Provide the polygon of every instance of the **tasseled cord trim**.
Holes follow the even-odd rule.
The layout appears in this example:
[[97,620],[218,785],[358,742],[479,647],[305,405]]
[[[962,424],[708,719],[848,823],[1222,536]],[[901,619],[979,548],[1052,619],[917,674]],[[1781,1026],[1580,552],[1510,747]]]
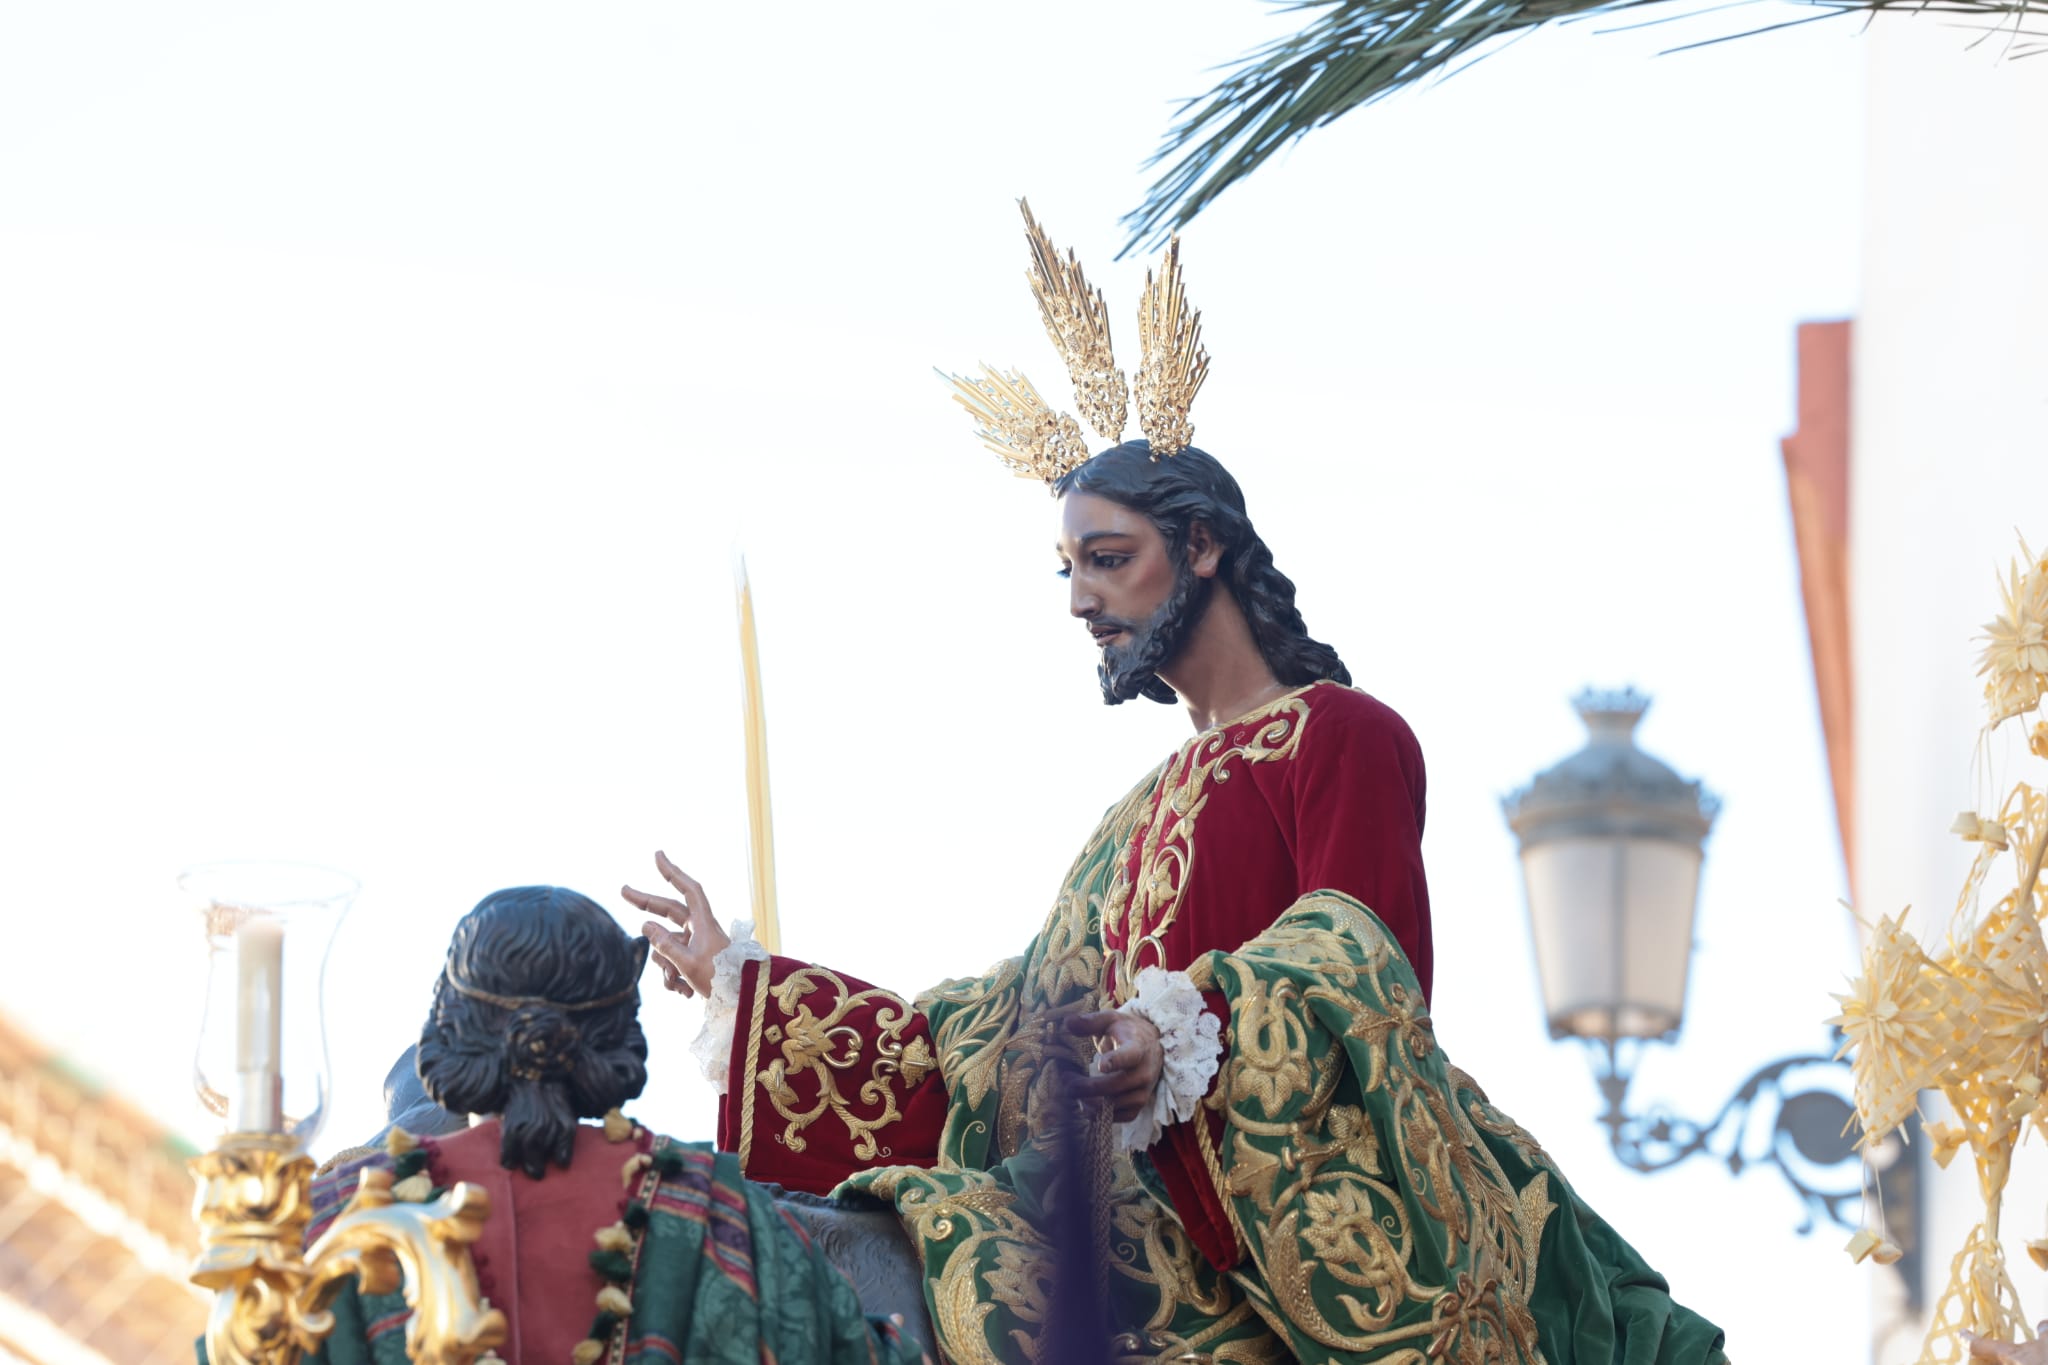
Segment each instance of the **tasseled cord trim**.
[[393,1126],[386,1135],[384,1147],[393,1160],[393,1184],[391,1192],[394,1199],[402,1202],[421,1203],[432,1198],[436,1185],[429,1168],[433,1153],[431,1146],[400,1127]]
[[[629,1197],[623,1204],[620,1220],[595,1232],[596,1249],[589,1253],[589,1264],[604,1282],[596,1296],[597,1311],[585,1340],[578,1342],[571,1352],[571,1365],[596,1365],[605,1358],[616,1334],[629,1321],[632,1309],[631,1291],[637,1271],[638,1258],[649,1217],[646,1201],[651,1185],[663,1175],[675,1173],[682,1166],[680,1155],[666,1150],[652,1154],[640,1149],[621,1165],[622,1185],[629,1191],[640,1185],[638,1197]],[[606,1137],[613,1142],[634,1141],[637,1147],[651,1142],[651,1137],[614,1109],[605,1119]]]

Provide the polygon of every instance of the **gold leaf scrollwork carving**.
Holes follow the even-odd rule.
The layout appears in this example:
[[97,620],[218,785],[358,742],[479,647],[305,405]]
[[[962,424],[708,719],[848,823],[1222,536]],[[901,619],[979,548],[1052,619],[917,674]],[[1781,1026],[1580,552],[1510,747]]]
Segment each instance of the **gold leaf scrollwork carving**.
[[427,1204],[394,1200],[390,1172],[373,1166],[362,1171],[356,1195],[310,1247],[305,1246],[313,1163],[289,1136],[238,1132],[189,1163],[200,1185],[196,1210],[202,1226],[203,1250],[190,1279],[214,1295],[205,1338],[207,1357],[219,1365],[293,1365],[324,1342],[336,1325],[331,1303],[351,1276],[369,1293],[403,1293],[411,1313],[404,1338],[407,1357],[424,1365],[472,1365],[506,1339],[507,1319],[482,1300],[469,1250],[491,1210],[484,1190],[464,1182]]

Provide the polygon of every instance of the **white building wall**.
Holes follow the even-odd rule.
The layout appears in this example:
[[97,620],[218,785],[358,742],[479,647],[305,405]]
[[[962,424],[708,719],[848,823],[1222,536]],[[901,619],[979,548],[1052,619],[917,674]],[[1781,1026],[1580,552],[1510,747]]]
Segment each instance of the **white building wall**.
[[[1862,298],[1854,334],[1850,582],[1853,627],[1858,843],[1855,881],[1866,918],[1912,905],[1923,936],[1946,919],[1968,860],[1964,845],[1945,832],[1957,811],[1973,804],[1972,753],[1982,716],[1973,638],[1998,607],[1995,573],[2014,553],[2016,529],[2037,546],[2048,541],[2048,158],[2048,60],[2001,61],[2002,36],[1968,49],[1973,34],[1933,15],[1888,17],[1867,35],[1869,123]],[[2048,1279],[2033,1268],[2020,1243],[2042,1233],[2048,1157],[2037,1145],[2021,1152],[2009,1190],[2004,1228],[2008,1256],[2028,1314],[2048,1317]],[[1929,1307],[1946,1281],[1949,1262],[1981,1207],[1966,1157],[1928,1185],[1923,1266]],[[1912,1360],[1924,1325],[1885,1321],[1889,1307],[1881,1290],[1875,1359],[1883,1365]],[[2007,761],[2005,783],[2021,774]]]

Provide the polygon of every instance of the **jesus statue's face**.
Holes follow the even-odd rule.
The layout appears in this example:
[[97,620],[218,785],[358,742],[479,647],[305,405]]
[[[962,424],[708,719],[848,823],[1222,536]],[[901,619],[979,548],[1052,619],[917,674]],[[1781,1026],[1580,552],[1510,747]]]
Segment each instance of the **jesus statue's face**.
[[1170,666],[1207,599],[1208,579],[1197,576],[1185,558],[1172,555],[1163,534],[1147,517],[1110,499],[1079,492],[1063,496],[1056,549],[1061,565],[1060,574],[1070,582],[1070,612],[1084,623],[1102,653],[1098,670],[1106,701],[1114,704],[1137,697],[1161,668]]

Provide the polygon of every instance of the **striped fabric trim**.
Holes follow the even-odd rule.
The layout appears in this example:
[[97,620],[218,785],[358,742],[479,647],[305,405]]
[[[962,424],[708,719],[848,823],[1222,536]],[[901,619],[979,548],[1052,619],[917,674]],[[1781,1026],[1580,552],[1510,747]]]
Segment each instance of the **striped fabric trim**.
[[310,1204],[312,1216],[306,1237],[308,1244],[322,1234],[357,1191],[361,1171],[374,1165],[388,1170],[394,1167],[393,1159],[383,1151],[372,1150],[344,1162],[338,1162],[313,1180],[310,1187]]
[[647,1333],[629,1340],[625,1347],[625,1359],[629,1365],[650,1365],[654,1362],[673,1362],[677,1365],[683,1365],[684,1356],[680,1347],[666,1337],[653,1333]]
[[775,1210],[805,1248],[809,1249],[814,1245],[807,1223],[779,1201],[775,1204]]
[[754,1272],[753,1242],[745,1193],[715,1180],[716,1155],[710,1152],[683,1151],[684,1169],[675,1176],[663,1178],[648,1201],[650,1209],[701,1223],[706,1229],[703,1252],[717,1269],[746,1292],[749,1298],[758,1300],[758,1287]]

